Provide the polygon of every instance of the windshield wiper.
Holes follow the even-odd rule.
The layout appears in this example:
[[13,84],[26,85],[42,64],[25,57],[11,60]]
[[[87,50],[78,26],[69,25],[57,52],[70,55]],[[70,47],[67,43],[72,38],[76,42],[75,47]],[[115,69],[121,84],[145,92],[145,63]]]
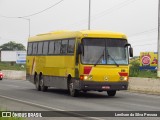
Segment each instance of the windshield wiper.
[[115,60],[109,53],[107,49],[107,56],[111,58],[113,60],[117,67],[119,67],[119,65]]
[[[109,53],[107,49],[106,52],[107,50],[107,56],[111,58],[113,60],[111,61],[115,61],[114,62],[118,68],[119,66],[119,65],[115,60]],[[102,54],[99,58],[94,65],[95,67],[104,55],[105,53],[105,49]]]
[[104,55],[104,49],[102,53],[102,54],[99,58],[94,65],[95,67]]

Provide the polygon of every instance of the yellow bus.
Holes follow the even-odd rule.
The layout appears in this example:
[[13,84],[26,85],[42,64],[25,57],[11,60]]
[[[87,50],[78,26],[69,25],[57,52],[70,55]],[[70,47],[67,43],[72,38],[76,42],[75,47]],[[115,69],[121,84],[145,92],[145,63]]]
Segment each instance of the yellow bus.
[[56,31],[44,34],[40,34],[34,37],[30,37],[28,41],[27,56],[26,60],[27,64],[27,68],[26,73],[27,79],[34,83],[38,91],[46,91],[50,87],[54,87],[60,89],[68,89],[70,96],[77,96],[79,92],[96,91],[102,92],[103,91],[107,91],[108,96],[115,96],[117,90],[127,90],[128,85],[129,67],[129,57],[133,57],[133,50],[130,44],[129,44],[125,34],[120,33],[104,31],[86,30],[81,31]]

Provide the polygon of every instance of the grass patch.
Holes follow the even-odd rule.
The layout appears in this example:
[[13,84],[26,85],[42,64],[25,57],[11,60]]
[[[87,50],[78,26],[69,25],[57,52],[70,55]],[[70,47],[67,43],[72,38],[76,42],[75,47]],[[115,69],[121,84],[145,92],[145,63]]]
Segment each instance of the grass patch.
[[17,64],[14,62],[0,62],[0,70],[26,70],[26,65],[25,64],[23,65]]
[[153,71],[143,70],[144,71],[139,71],[139,73],[138,77],[151,78],[157,78],[157,71]]
[[139,68],[139,64],[140,66],[139,62],[135,61],[134,61],[130,63],[130,72],[129,76],[132,77],[138,77],[140,71]]
[[139,61],[135,60],[137,61],[132,61],[130,64],[130,72],[129,76],[132,77],[137,77],[150,78],[157,78],[157,71],[145,70],[139,70],[140,65]]

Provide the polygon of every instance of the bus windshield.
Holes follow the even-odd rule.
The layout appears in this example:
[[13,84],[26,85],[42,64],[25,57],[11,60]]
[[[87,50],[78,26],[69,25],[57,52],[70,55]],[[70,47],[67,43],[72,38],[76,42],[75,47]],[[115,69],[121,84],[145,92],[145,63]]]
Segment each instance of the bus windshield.
[[82,43],[84,47],[84,54],[81,55],[81,58],[82,64],[90,64],[99,65],[108,64],[112,65],[114,64],[118,66],[119,65],[127,65],[128,63],[128,48],[126,47],[125,46],[127,42],[127,40],[121,39],[105,38],[107,39],[97,38],[99,39],[91,38],[84,38],[82,41]]

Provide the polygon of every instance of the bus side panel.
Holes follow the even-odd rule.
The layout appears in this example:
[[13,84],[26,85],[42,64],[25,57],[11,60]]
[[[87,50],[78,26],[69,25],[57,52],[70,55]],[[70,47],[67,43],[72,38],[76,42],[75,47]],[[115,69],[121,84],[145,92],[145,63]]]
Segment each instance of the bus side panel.
[[[43,70],[42,72],[44,77],[44,83],[46,86],[55,87],[61,89],[67,89],[67,78],[69,74],[73,77],[75,76],[75,57],[72,55],[67,56],[67,55],[65,56],[46,56],[45,64],[43,68]],[[38,70],[39,72],[39,69],[42,69],[42,68],[39,68]]]
[[67,81],[65,77],[58,77],[48,76],[44,76],[44,80],[46,80],[44,82],[45,86],[54,87],[60,89],[67,89]]
[[43,73],[46,75],[52,76],[67,77],[69,73],[70,74],[74,77],[75,75],[75,70],[74,72],[75,68],[74,61],[75,61],[74,56],[49,56],[47,57],[46,58],[46,64],[45,64]]

